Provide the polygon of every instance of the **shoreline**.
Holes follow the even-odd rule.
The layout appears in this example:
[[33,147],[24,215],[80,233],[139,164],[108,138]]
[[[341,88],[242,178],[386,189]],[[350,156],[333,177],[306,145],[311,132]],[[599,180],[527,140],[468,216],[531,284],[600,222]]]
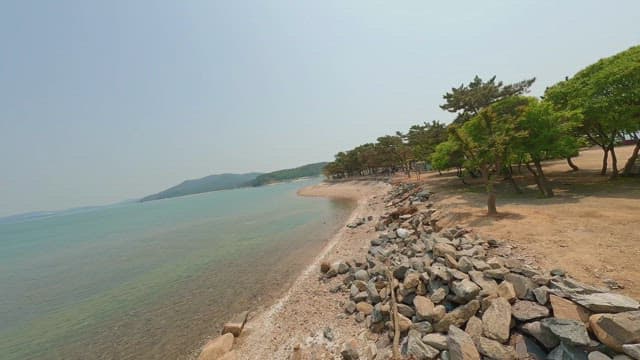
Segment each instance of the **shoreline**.
[[[234,347],[238,359],[287,359],[296,344],[303,344],[307,347],[322,344],[330,348],[332,344],[324,339],[323,332],[326,327],[331,327],[338,336],[354,336],[359,329],[351,320],[336,318],[336,310],[340,308],[339,294],[334,294],[335,298],[324,295],[334,282],[326,283],[319,282],[317,276],[321,262],[355,257],[361,254],[361,249],[368,244],[372,224],[368,223],[356,229],[347,228],[346,225],[362,217],[372,216],[376,218],[383,213],[384,205],[382,199],[391,186],[377,181],[353,181],[339,184],[321,183],[299,189],[296,195],[308,197],[320,197],[356,201],[356,205],[339,230],[331,236],[323,247],[295,279],[290,287],[270,305],[264,308],[259,307],[250,317],[241,336],[237,338]],[[309,297],[309,293],[317,293],[318,297]]]

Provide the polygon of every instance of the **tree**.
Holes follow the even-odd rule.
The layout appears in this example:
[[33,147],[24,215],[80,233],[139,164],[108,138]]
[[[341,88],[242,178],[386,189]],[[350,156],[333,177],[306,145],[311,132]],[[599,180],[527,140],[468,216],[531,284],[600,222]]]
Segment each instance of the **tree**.
[[[617,157],[615,150],[615,144],[629,134],[636,134],[640,129],[640,46],[636,46],[608,58],[604,58],[580,71],[573,77],[548,88],[545,94],[545,99],[549,100],[557,109],[568,110],[579,110],[584,117],[579,130],[588,138],[590,142],[601,147],[604,153],[601,174],[605,175],[608,168],[608,159],[611,154],[612,166],[612,177],[616,177],[618,173]],[[640,148],[640,140],[638,140],[632,156],[627,163],[636,159]]]
[[460,126],[453,126],[448,142],[454,143],[449,145],[444,145],[440,148],[459,146],[465,157],[465,168],[478,169],[486,186],[488,215],[497,215],[496,200],[496,193],[494,188],[495,178],[513,155],[513,144],[517,142],[518,138],[525,136],[524,132],[517,129],[517,121],[525,110],[529,100],[522,97],[510,97],[491,104],[476,115]]
[[530,87],[534,83],[535,78],[528,79],[512,84],[504,85],[502,81],[496,82],[496,75],[484,82],[480,77],[476,76],[468,85],[461,84],[458,88],[454,88],[443,96],[445,103],[439,106],[444,110],[458,115],[453,123],[460,125],[477,115],[484,108],[496,102],[509,97],[523,94],[528,92]]
[[526,135],[516,138],[515,152],[521,154],[520,158],[531,173],[542,195],[546,197],[554,197],[552,188],[543,171],[541,164],[543,160],[558,158],[567,158],[578,151],[578,142],[571,132],[576,127],[580,117],[576,112],[555,112],[550,103],[542,102],[534,98],[527,98],[528,103],[526,109],[516,122],[516,129]]

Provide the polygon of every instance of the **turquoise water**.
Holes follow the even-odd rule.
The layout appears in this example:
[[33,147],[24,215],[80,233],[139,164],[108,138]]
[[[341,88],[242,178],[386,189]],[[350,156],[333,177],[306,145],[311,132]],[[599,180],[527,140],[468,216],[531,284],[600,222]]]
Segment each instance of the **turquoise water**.
[[206,338],[219,332],[221,323],[234,313],[268,302],[281,293],[344,221],[353,207],[352,203],[316,198],[298,197],[294,191],[317,180],[262,187],[222,191],[165,200],[118,205],[27,221],[0,224],[0,359],[189,359]]

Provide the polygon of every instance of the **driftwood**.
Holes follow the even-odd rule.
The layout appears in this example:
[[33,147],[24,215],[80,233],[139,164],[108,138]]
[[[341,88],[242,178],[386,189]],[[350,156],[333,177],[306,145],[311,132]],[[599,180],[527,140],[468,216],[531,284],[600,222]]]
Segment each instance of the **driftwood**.
[[399,346],[400,332],[398,312],[397,307],[395,293],[395,288],[394,279],[391,271],[387,268],[387,276],[389,280],[390,288],[391,317],[394,327],[394,335],[392,348],[393,360],[400,360]]

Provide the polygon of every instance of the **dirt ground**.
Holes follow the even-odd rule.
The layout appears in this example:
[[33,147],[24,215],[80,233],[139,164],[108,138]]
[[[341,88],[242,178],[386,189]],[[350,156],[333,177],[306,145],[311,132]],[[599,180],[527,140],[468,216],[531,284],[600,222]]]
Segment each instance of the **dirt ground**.
[[[562,268],[575,278],[594,285],[604,286],[606,280],[612,279],[624,287],[617,291],[640,299],[640,178],[621,178],[613,180],[599,174],[602,158],[602,150],[589,148],[573,160],[580,170],[573,173],[564,160],[545,163],[544,170],[552,183],[557,196],[553,198],[541,198],[532,178],[525,168],[515,179],[523,188],[525,194],[517,194],[507,182],[498,185],[498,218],[486,217],[486,196],[482,185],[478,180],[464,186],[454,173],[440,175],[436,173],[422,174],[421,181],[426,182],[436,194],[433,198],[447,216],[442,223],[447,226],[461,224],[472,227],[481,235],[511,242],[514,250],[536,259],[540,266],[547,269]],[[632,150],[632,146],[616,148],[619,167],[623,167]]]

